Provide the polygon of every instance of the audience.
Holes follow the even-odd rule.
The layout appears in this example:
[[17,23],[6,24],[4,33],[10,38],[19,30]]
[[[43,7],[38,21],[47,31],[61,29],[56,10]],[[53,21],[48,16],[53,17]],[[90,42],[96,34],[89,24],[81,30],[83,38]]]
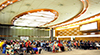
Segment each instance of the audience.
[[0,40],[0,47],[2,51],[2,54],[5,54],[10,55],[8,54],[13,55],[17,54],[22,55],[26,55],[27,53],[32,54],[41,54],[41,51],[44,50],[50,52],[61,52],[68,51],[72,51],[72,48],[77,49],[85,49],[83,50],[91,49],[89,50],[93,49],[97,49],[100,48],[100,40],[99,42],[97,41],[93,42],[95,41],[88,41],[84,40],[86,41],[80,40],[81,41],[77,40],[70,41],[70,40],[65,41],[67,40],[61,41],[62,40],[56,41],[58,40],[50,41],[45,41],[41,40],[43,41],[37,40],[30,40],[32,41],[28,40]]
[[[95,41],[85,41],[87,40],[84,41],[82,40],[78,42],[74,40],[74,48],[79,49],[84,49],[84,50],[88,49],[92,50],[90,49],[96,49],[100,48],[100,46],[99,42]],[[77,46],[78,46],[78,47],[77,48]]]

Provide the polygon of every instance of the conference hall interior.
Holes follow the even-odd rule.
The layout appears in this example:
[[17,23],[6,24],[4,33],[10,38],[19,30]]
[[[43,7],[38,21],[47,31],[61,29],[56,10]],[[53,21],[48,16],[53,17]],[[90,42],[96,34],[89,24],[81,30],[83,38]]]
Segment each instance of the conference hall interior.
[[0,55],[100,55],[100,0],[0,0]]

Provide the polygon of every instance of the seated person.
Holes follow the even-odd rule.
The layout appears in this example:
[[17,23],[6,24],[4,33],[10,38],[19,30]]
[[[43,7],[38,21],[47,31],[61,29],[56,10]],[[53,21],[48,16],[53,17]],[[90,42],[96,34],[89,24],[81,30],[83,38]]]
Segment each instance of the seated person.
[[40,54],[42,50],[41,43],[38,41],[37,40],[36,48],[38,48],[38,50],[39,54]]
[[65,41],[64,40],[63,44],[65,51],[68,51],[67,42]]
[[20,45],[20,50],[25,51],[26,49],[24,42],[23,41]]
[[20,49],[20,45],[18,41],[14,44],[14,51],[18,53],[18,52]]
[[53,52],[58,52],[59,48],[57,43],[55,42],[57,41],[54,41],[53,48]]
[[100,46],[98,42],[95,42],[97,49],[100,48]]
[[5,54],[6,50],[6,42],[5,42],[2,47],[3,49],[2,53]]
[[65,51],[64,48],[64,47],[60,42],[59,40],[58,45],[61,50],[61,51]]
[[2,51],[2,47],[4,43],[4,41],[3,39],[0,43],[0,48]]
[[27,48],[27,53],[30,53],[32,50],[31,42],[28,40],[25,44],[26,50]]
[[46,43],[46,47],[47,51],[50,51],[50,48],[48,40]]
[[34,53],[35,55],[38,50],[38,48],[36,48],[36,45],[34,41],[32,44],[33,53]]
[[49,45],[50,49],[49,51],[52,51],[53,49],[53,41],[51,41]]
[[7,55],[12,54],[13,55],[14,53],[13,44],[12,46],[11,42],[8,42],[6,48],[6,53]]

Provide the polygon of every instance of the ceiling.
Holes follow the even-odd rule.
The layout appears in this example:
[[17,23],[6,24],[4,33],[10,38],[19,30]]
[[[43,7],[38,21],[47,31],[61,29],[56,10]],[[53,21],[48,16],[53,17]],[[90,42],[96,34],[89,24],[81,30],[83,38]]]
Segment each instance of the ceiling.
[[[74,22],[84,19],[85,19],[96,14],[100,13],[100,6],[99,8],[100,4],[100,0],[20,0],[16,2],[11,4],[8,6],[1,10],[0,11],[0,23],[3,24],[12,24],[12,19],[16,16],[24,12],[37,9],[51,9],[56,10],[59,14],[58,18],[54,21],[50,23],[43,26],[41,27],[46,27],[54,25],[60,24],[64,22],[70,22],[69,20],[73,21]],[[7,0],[0,0],[0,3],[2,3]],[[72,20],[70,20],[74,18],[77,17],[74,21]],[[79,15],[81,16],[78,16]]]

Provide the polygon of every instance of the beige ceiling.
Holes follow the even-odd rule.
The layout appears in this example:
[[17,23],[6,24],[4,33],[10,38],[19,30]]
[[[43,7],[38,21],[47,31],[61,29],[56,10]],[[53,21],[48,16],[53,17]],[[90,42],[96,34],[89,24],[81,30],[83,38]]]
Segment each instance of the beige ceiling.
[[85,19],[92,16],[96,15],[96,14],[100,13],[100,0],[87,0],[89,1],[89,5],[88,10],[84,13],[86,14],[84,14],[77,19],[77,21],[80,20]]
[[0,0],[0,4],[5,1],[7,0]]
[[[55,10],[59,12],[59,16],[58,19],[57,19],[53,22],[49,24],[45,25],[46,26],[54,25],[65,21],[69,19],[70,19],[75,16],[81,11],[83,7],[83,2],[82,4],[81,0],[22,0],[18,2],[16,2],[8,6],[2,10],[0,12],[0,23],[3,24],[11,24],[11,20],[17,15],[26,11],[37,9],[42,9],[46,8],[47,9],[51,9]],[[76,21],[87,18],[88,17],[92,16],[98,13],[100,13],[100,6],[99,8],[100,4],[100,0],[89,0],[89,7],[85,14],[84,14],[77,19]],[[1,3],[5,0],[0,0],[0,4]]]

